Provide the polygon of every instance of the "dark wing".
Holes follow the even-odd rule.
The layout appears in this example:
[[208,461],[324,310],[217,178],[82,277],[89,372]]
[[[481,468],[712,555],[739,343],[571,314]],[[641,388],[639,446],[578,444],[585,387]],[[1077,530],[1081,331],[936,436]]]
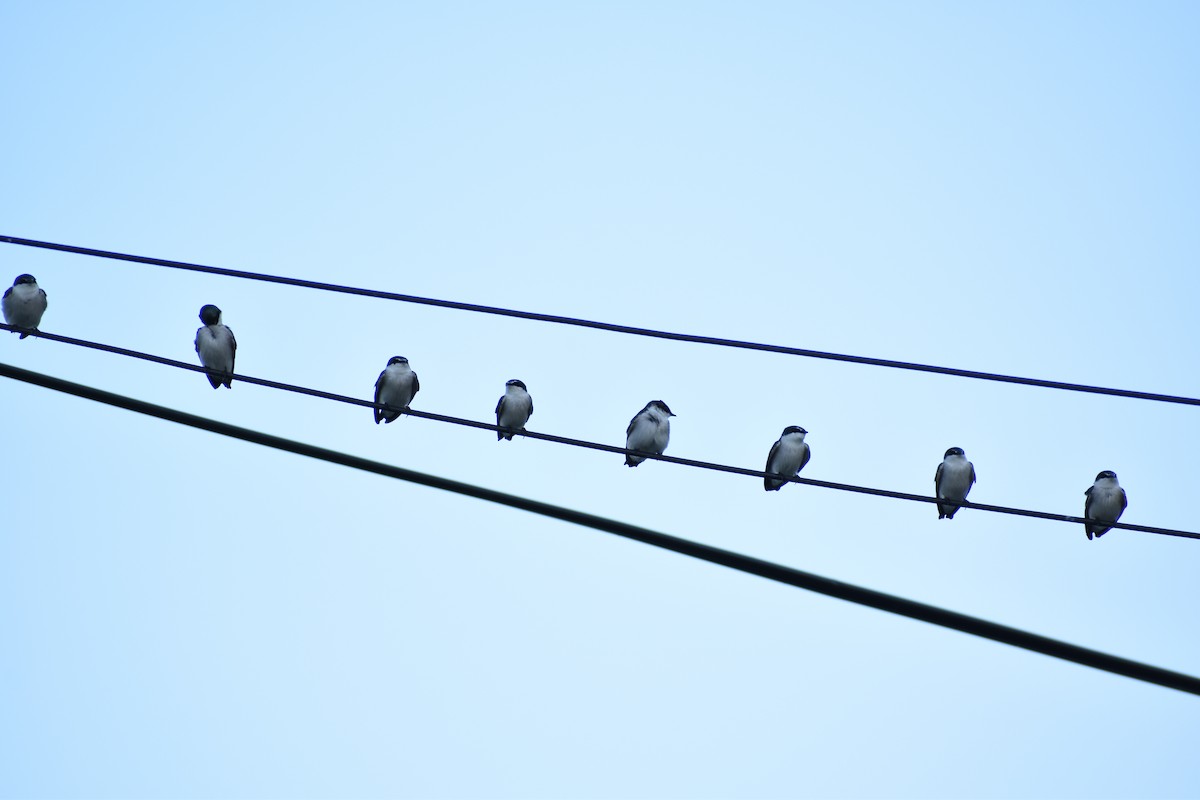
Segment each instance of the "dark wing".
[[1121,488],[1121,514],[1126,509],[1128,504],[1127,500],[1127,496],[1124,490]]
[[640,411],[638,415],[637,413],[631,420],[627,428],[626,435],[627,433],[627,439],[631,435],[637,420],[641,415]]
[[[496,416],[496,421],[498,428],[501,424],[501,416],[507,395],[503,395],[498,401],[495,412]],[[506,437],[505,428],[503,428],[497,431],[497,439],[498,441]]]
[[39,292],[41,297],[44,301],[46,301],[48,307],[48,301],[46,292],[42,289],[39,288]]
[[[377,406],[382,405],[381,396],[381,391],[384,377],[386,373],[386,369],[380,373],[375,385],[374,402]],[[375,423],[378,425],[384,418],[385,412],[377,407],[373,410]]]
[[533,402],[531,396],[529,398],[529,416],[532,416],[533,410]]
[[772,446],[769,452],[764,472],[771,472],[771,465],[776,454],[780,446],[780,441],[776,441]]
[[231,366],[230,371],[231,373],[236,372],[235,367],[237,344],[236,339],[233,334],[232,330],[227,327],[226,330],[229,332],[231,345]]
[[3,294],[3,298],[6,299],[11,295],[12,291],[12,287],[8,287]]
[[412,371],[412,397],[415,397],[420,388],[419,380],[416,373]]
[[972,462],[970,465],[970,482],[969,486],[974,484],[976,481],[976,475],[973,464]]
[[944,461],[938,465],[935,475],[935,494],[940,493],[940,485],[942,477],[944,466]]
[[[764,472],[771,473],[773,460],[780,446],[781,440],[777,440],[772,446],[769,452]],[[764,477],[764,489],[768,491],[777,491],[785,483],[776,478],[768,477]]]
[[[1085,492],[1087,496],[1085,503],[1084,515],[1085,519],[1091,519],[1091,510],[1093,498],[1092,493],[1094,485],[1089,487]],[[1099,535],[1097,528],[1088,522],[1085,522],[1085,531],[1089,541],[1093,540],[1093,534]]]
[[798,468],[797,471],[798,472],[802,471],[805,465],[809,462],[811,455],[811,449],[806,443],[805,446],[804,455]]

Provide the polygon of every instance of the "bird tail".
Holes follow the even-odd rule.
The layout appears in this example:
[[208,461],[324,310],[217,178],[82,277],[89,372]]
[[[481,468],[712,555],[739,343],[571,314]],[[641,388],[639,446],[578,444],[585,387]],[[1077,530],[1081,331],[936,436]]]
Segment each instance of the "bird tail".
[[645,459],[637,458],[635,461],[635,457],[627,453],[626,456],[625,465],[629,467],[636,467]]
[[[949,503],[944,504],[939,502],[937,506],[939,513],[939,520],[943,518],[953,519],[955,515],[963,506]],[[961,503],[966,504],[965,498]]]
[[223,382],[223,379],[218,374],[208,373],[206,376],[211,385],[214,390],[219,389]]

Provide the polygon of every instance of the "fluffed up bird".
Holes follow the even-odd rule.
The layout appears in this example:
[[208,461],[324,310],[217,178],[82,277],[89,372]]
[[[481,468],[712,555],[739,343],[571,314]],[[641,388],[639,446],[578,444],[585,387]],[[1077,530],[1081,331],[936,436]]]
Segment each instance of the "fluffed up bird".
[[[663,401],[656,400],[650,402],[631,420],[627,429],[626,449],[661,455],[665,450],[669,442],[670,430],[669,418],[675,416]],[[631,454],[626,454],[625,466],[635,467],[644,461],[647,457]]]
[[[46,293],[38,285],[33,275],[21,274],[14,281],[13,285],[5,291],[0,302],[6,324],[36,332],[48,304]],[[29,332],[22,332],[18,338],[23,339],[28,337]]]
[[[964,502],[976,478],[973,464],[967,460],[963,448],[951,447],[945,453],[944,460],[938,467],[935,474],[935,494],[938,500],[947,500],[956,503]],[[952,519],[961,506],[948,504],[938,503],[939,520],[943,518]]]
[[779,476],[778,478],[768,477],[764,478],[764,487],[766,491],[778,491],[792,477],[798,474],[809,461],[811,453],[809,445],[804,441],[807,430],[798,426],[789,426],[784,429],[780,437],[771,447],[764,471]]
[[1115,472],[1107,469],[1097,474],[1094,484],[1085,491],[1087,497],[1084,510],[1085,528],[1088,540],[1092,540],[1094,536],[1098,538],[1110,530],[1113,523],[1119,520],[1128,503],[1126,493],[1120,486]]
[[533,412],[533,402],[525,384],[521,380],[513,379],[506,382],[506,388],[505,393],[499,400],[495,410],[497,425],[504,430],[497,431],[497,439],[512,440],[514,433],[524,432],[524,427]]
[[375,423],[385,422],[390,423],[399,417],[402,410],[407,411],[410,404],[420,388],[417,374],[411,369],[407,358],[400,356],[393,356],[376,381],[374,402],[377,406],[386,405],[388,409],[375,408],[374,413]]
[[195,348],[202,364],[208,371],[207,377],[214,390],[223,385],[230,389],[233,376],[237,344],[231,329],[221,323],[222,312],[216,305],[206,304],[200,310],[199,317],[204,324],[196,333]]

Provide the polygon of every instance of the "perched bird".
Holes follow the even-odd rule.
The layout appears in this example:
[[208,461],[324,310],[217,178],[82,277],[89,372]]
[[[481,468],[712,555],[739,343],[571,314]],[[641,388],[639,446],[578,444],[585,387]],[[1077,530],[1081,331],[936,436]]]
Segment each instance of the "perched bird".
[[1111,469],[1099,472],[1093,485],[1085,491],[1087,498],[1085,502],[1084,516],[1088,521],[1084,523],[1088,540],[1093,540],[1093,535],[1098,538],[1110,530],[1111,526],[1120,518],[1128,504],[1125,491],[1120,487],[1116,474]]
[[787,479],[799,473],[810,459],[811,453],[809,445],[804,441],[807,430],[798,426],[790,426],[785,428],[779,439],[771,447],[764,471],[780,476],[779,478],[764,477],[764,487],[766,491],[777,491],[788,481]]
[[[947,500],[960,503],[965,500],[976,478],[973,464],[967,460],[963,448],[951,447],[945,452],[944,461],[938,466],[935,476],[935,493],[938,500]],[[938,503],[939,519],[945,518],[952,519],[961,506]]]
[[[47,295],[38,285],[33,275],[23,274],[16,278],[13,285],[5,291],[1,303],[5,323],[15,327],[36,331],[47,306]],[[19,338],[24,339],[30,334],[23,332]]]
[[209,372],[207,376],[212,387],[217,390],[222,384],[227,388],[231,388],[237,345],[236,340],[231,330],[221,323],[222,312],[216,305],[206,304],[200,310],[199,317],[204,324],[196,333],[195,348],[202,364]]
[[381,420],[389,424],[400,416],[401,411],[393,409],[407,409],[420,388],[417,374],[410,368],[408,359],[401,356],[393,356],[376,381],[374,402],[378,405],[384,405],[392,407],[388,409],[375,408],[374,416],[377,425]]
[[505,393],[499,400],[495,410],[498,427],[506,429],[497,432],[497,439],[511,440],[516,432],[523,431],[526,423],[533,412],[533,403],[526,386],[521,380],[513,379],[506,382],[506,388]]
[[[670,430],[669,417],[675,416],[664,402],[656,400],[647,404],[631,421],[627,429],[626,449],[646,452],[658,455],[664,452],[669,441]],[[635,467],[644,461],[645,457],[626,453],[626,466]]]

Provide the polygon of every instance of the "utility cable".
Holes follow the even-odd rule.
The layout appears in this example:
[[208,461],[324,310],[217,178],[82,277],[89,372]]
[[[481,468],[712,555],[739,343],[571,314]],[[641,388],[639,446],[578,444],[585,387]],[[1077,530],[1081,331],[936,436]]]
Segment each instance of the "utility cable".
[[1046,388],[1186,405],[1200,406],[1200,399],[1132,390],[1110,388],[938,366],[714,337],[670,332],[638,327],[454,301],[450,301],[273,275],[121,253],[9,236],[0,236],[0,242],[110,259],[191,271],[409,303],[595,329],[632,335],[789,355]]
[[391,465],[252,430],[0,363],[0,377],[5,377],[232,438],[371,473],[484,500],[609,533],[767,579],[1039,653],[1195,695],[1200,695],[1200,678],[1127,659],[945,609],[877,591],[633,525],[571,509]]
[[[775,473],[672,456],[633,451],[621,447],[526,430],[522,430],[515,435],[544,441],[623,455],[632,453],[651,459],[684,466],[752,477],[760,479],[767,477],[823,488],[895,499],[957,507],[1076,524],[1085,524],[1089,521],[1082,517],[964,501],[960,503],[928,496],[827,481],[799,476],[784,477]],[[399,411],[409,416],[494,432],[509,429],[493,424],[413,409],[400,409],[366,400],[310,388],[234,373],[231,380],[366,408]],[[199,373],[208,374],[208,370],[202,366],[105,344],[34,330],[27,330],[0,323],[0,330],[24,332],[31,336],[147,361]],[[1200,540],[1200,533],[1160,527],[1117,522],[1111,524],[1111,528]]]

